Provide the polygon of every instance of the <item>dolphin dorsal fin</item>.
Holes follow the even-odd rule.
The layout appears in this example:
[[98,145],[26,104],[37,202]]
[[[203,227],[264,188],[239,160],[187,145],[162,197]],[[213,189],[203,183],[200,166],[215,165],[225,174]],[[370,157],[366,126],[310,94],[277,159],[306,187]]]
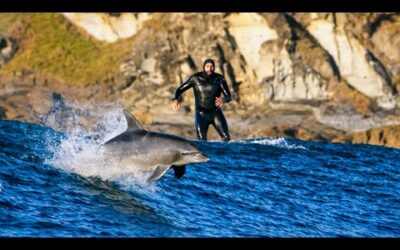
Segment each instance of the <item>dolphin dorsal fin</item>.
[[123,110],[127,123],[127,128],[126,132],[136,131],[145,130],[141,124],[139,122],[129,111],[125,110]]
[[142,132],[147,133],[147,132],[134,116],[128,111],[127,110],[123,110],[124,115],[126,120],[126,124],[127,126],[125,130],[111,136],[113,137],[109,138],[108,138],[103,141],[102,144],[106,144],[114,141],[119,139],[122,136],[127,133],[134,132]]

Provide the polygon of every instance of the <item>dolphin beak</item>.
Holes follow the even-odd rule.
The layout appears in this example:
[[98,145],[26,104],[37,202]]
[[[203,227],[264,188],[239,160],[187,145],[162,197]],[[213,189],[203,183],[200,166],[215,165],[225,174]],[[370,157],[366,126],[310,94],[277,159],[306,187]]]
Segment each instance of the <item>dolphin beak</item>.
[[189,162],[198,163],[204,162],[208,162],[210,159],[202,154],[202,152],[196,151],[191,151],[189,152],[184,152],[183,155],[184,156],[188,157]]
[[202,154],[203,153],[198,153],[195,157],[196,161],[199,162],[208,162],[210,159]]

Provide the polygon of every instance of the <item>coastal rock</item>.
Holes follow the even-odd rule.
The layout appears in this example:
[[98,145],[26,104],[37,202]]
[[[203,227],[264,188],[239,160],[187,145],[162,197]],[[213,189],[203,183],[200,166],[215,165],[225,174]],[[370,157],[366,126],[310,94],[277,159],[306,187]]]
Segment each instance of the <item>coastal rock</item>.
[[400,148],[400,126],[398,125],[394,125],[392,126],[386,126],[378,128],[375,128],[360,132],[354,134],[353,136],[352,143],[360,143],[365,144],[380,145],[380,146],[384,145],[389,147]]
[[362,93],[372,98],[376,99],[378,104],[383,108],[390,109],[394,108],[396,104],[395,99],[391,90],[391,83],[379,74],[379,70],[376,65],[377,63],[365,47],[354,37],[346,34],[343,27],[339,25],[335,25],[334,21],[323,19],[316,19],[311,22],[307,29],[329,53],[334,59],[340,71],[340,75],[347,81],[347,83]]
[[6,117],[6,113],[4,109],[5,108],[0,107],[0,119],[5,119]]
[[[191,90],[182,95],[181,109],[175,113],[171,107],[171,99],[176,88],[196,72],[201,71],[204,58],[214,58],[216,63],[216,72],[225,75],[234,99],[223,107],[233,138],[282,137],[339,142],[366,143],[400,147],[396,142],[398,135],[397,128],[400,124],[400,54],[398,49],[400,20],[398,13],[150,13],[64,13],[58,16],[69,25],[73,24],[81,28],[67,30],[77,36],[93,36],[87,42],[103,41],[123,46],[127,53],[117,60],[120,72],[100,81],[94,81],[86,86],[71,86],[59,79],[46,76],[39,78],[34,66],[24,65],[10,71],[11,76],[0,76],[0,105],[3,109],[3,117],[34,122],[38,114],[45,113],[49,107],[48,100],[39,92],[57,92],[77,101],[94,101],[117,103],[132,112],[148,128],[177,134],[193,139],[197,138],[194,129],[194,97]],[[24,23],[24,37],[35,37],[29,31],[30,23]],[[208,138],[218,140],[220,136],[211,128]],[[12,53],[7,48],[4,55],[12,60]]]
[[108,42],[114,42],[120,39],[128,38],[134,35],[138,32],[142,26],[143,22],[149,18],[149,13],[116,13],[112,14],[100,13],[62,13],[67,18],[74,24],[82,28],[97,39]]
[[6,63],[14,56],[18,49],[18,45],[16,41],[16,40],[11,37],[7,36],[1,36],[0,34],[0,70],[4,65]]

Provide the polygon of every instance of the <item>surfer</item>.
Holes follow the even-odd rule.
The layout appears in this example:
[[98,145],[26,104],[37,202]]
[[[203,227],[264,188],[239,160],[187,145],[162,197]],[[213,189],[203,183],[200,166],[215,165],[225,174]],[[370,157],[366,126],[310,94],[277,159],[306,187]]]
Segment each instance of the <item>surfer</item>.
[[207,132],[210,124],[213,125],[223,141],[229,141],[230,137],[228,125],[221,108],[224,104],[230,102],[232,99],[230,91],[224,76],[214,72],[215,68],[215,62],[211,59],[206,59],[203,64],[203,71],[194,74],[180,86],[176,89],[172,104],[173,109],[176,111],[180,106],[179,98],[181,94],[190,88],[193,88],[195,100],[195,127],[197,136],[199,140],[207,141]]

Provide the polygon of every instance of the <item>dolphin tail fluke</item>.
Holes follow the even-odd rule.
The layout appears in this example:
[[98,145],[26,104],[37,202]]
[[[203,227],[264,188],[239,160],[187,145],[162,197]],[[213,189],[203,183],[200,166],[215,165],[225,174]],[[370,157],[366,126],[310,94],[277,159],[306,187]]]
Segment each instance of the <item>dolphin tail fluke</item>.
[[180,179],[185,173],[186,166],[182,165],[184,166],[177,166],[173,165],[172,167],[174,171],[174,174],[177,179]]

